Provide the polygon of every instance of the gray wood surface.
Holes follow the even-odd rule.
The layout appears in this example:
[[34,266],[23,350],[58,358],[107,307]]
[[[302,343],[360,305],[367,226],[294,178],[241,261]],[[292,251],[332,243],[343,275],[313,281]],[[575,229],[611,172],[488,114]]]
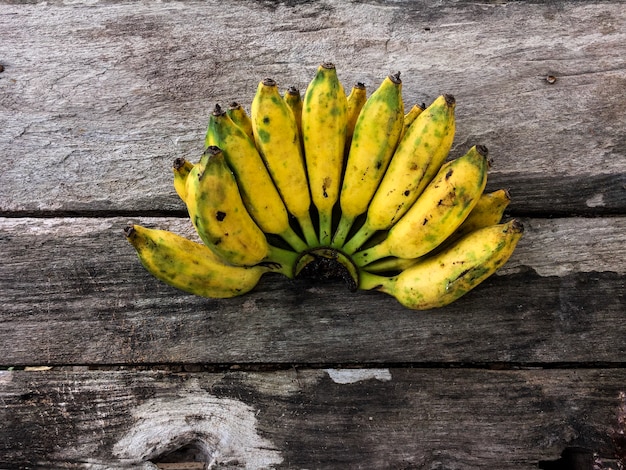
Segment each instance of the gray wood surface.
[[537,469],[540,462],[557,461],[564,446],[581,447],[594,452],[601,469],[618,469],[613,450],[623,428],[626,406],[623,385],[626,373],[612,369],[495,371],[466,369],[295,369],[271,372],[171,373],[164,371],[124,372],[86,371],[0,372],[0,416],[5,424],[5,436],[0,445],[10,449],[0,454],[0,468],[130,468],[154,469],[172,451],[189,446],[213,468],[374,468]]
[[[510,469],[565,468],[609,470],[626,467],[626,257],[626,1],[365,1],[173,1],[165,2],[0,0],[0,357],[0,468],[170,468],[349,468]],[[372,91],[387,73],[401,71],[405,104],[428,103],[441,93],[452,93],[457,99],[457,133],[451,156],[458,156],[477,143],[488,146],[493,162],[487,188],[509,188],[513,199],[507,215],[521,217],[527,230],[511,261],[495,276],[452,306],[431,312],[410,312],[382,293],[350,293],[340,284],[266,276],[251,294],[222,301],[192,297],[158,282],[141,267],[121,228],[132,221],[195,236],[172,186],[171,163],[176,157],[198,160],[208,116],[215,103],[241,102],[248,110],[258,81],[270,75],[282,86],[305,88],[320,61],[333,60],[344,86],[363,80]],[[560,452],[582,454],[578,464]]]
[[[282,3],[224,1],[147,3],[99,2],[95,5],[55,2],[16,5],[0,1],[0,58],[5,70],[0,76],[0,145],[6,157],[0,180],[0,211],[7,214],[130,211],[140,213],[183,209],[171,188],[171,163],[176,156],[198,160],[209,112],[217,101],[226,104],[235,99],[248,107],[259,80],[272,75],[283,89],[292,84],[304,90],[320,61],[333,60],[346,87],[363,80],[372,90],[389,72],[402,71],[406,104],[429,102],[443,92],[457,96],[458,133],[452,155],[459,155],[477,142],[488,146],[495,161],[491,184],[512,189],[512,208],[523,213],[581,214],[623,212],[626,205],[624,160],[626,119],[622,98],[626,82],[626,13],[623,2],[441,2],[417,1],[351,3],[334,1]],[[545,80],[549,74],[558,78],[552,86]]]
[[[373,292],[350,293],[341,282],[290,281],[279,275],[267,275],[252,293],[233,299],[219,300],[197,298],[161,283],[144,270],[122,232],[126,218],[4,219],[0,274],[4,282],[0,303],[4,305],[3,328],[7,335],[0,347],[0,356],[5,365],[61,364],[192,363],[430,363],[445,362],[584,363],[623,362],[626,351],[625,293],[626,259],[615,255],[626,245],[626,218],[622,217],[600,218],[525,219],[526,231],[514,255],[504,269],[463,298],[443,309],[424,312],[409,311],[385,294]],[[191,236],[188,219],[146,218],[133,221]]]

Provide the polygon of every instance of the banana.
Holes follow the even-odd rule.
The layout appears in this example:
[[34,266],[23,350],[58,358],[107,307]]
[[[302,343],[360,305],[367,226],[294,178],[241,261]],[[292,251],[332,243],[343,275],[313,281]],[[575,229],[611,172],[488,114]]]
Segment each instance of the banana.
[[180,157],[175,159],[173,163],[174,183],[174,187],[176,192],[180,198],[184,202],[186,199],[186,180],[189,173],[194,165],[182,157]]
[[[503,216],[504,212],[510,201],[510,196],[507,190],[502,189],[482,194],[478,201],[468,216],[463,222],[440,246],[435,249],[435,252],[446,248],[455,241],[465,235],[478,229],[500,223]],[[367,265],[366,269],[370,272],[378,273],[387,272],[401,271],[421,261],[422,259],[389,257]]]
[[523,225],[517,220],[512,220],[506,223],[488,226],[469,233],[445,250],[423,260],[394,277],[386,277],[364,272],[360,274],[359,288],[366,290],[374,289],[392,295],[404,306],[412,309],[423,310],[446,306],[462,296],[478,285],[506,263],[512,254],[523,233]]
[[300,92],[298,88],[294,86],[290,86],[286,91],[284,95],[284,99],[287,104],[292,111],[297,124],[298,132],[301,137],[302,131],[301,125],[302,121],[302,100]]
[[337,76],[336,69],[332,63],[323,63],[318,68],[304,95],[302,113],[302,139],[311,196],[319,216],[319,239],[321,245],[329,245],[332,237],[332,218],[333,208],[338,199],[343,167],[346,136],[347,116],[347,99],[344,89]]
[[263,232],[280,236],[296,251],[306,250],[307,246],[299,237],[290,226],[288,213],[282,200],[253,141],[248,137],[243,128],[239,127],[220,106],[216,105],[210,118],[205,139],[205,146],[216,146],[220,148],[229,167],[233,172],[237,181],[243,201],[249,213]]
[[405,114],[404,118],[402,131],[400,136],[400,140],[403,138],[408,128],[413,122],[425,109],[425,104],[416,104],[411,107],[411,109]]
[[[233,122],[243,130],[250,139],[254,142],[253,132],[252,125],[250,117],[245,110],[239,103],[235,102],[231,102],[226,112]],[[205,148],[209,145],[205,144]]]
[[194,242],[174,233],[164,230],[151,229],[136,224],[127,226],[124,230],[126,237],[136,250],[139,258],[144,267],[156,277],[170,285],[186,292],[205,297],[218,298],[228,298],[237,296],[248,292],[254,288],[263,274],[272,271],[272,267],[259,265],[252,267],[237,267],[226,264],[205,245]]
[[308,245],[313,247],[320,245],[309,213],[311,200],[303,154],[294,114],[279,93],[275,80],[268,78],[259,83],[251,108],[251,118],[256,145],[288,210],[298,221]]
[[235,177],[228,166],[221,149],[209,145],[198,164],[192,169],[187,178],[187,195],[186,202],[190,218],[202,241],[228,263],[239,266],[254,266],[267,258],[270,253],[270,248],[265,235],[251,217],[243,202]]
[[455,136],[455,97],[442,94],[427,107],[415,104],[405,113],[400,72],[385,77],[369,98],[364,83],[355,83],[347,97],[333,63],[321,63],[303,95],[292,85],[281,96],[276,82],[268,77],[258,84],[249,113],[235,101],[225,111],[217,104],[209,120],[204,140],[204,152],[197,164],[178,157],[173,163],[173,183],[202,242],[198,243],[167,231],[131,225],[124,232],[148,271],[168,284],[197,295],[216,298],[233,297],[251,291],[266,272],[280,273],[290,278],[308,277],[344,280],[350,290],[377,290],[391,295],[410,309],[429,309],[449,304],[483,281],[509,259],[524,229],[519,221],[500,222],[511,198],[506,190],[485,192],[489,163],[485,146],[473,146],[465,155],[445,163]]
[[487,149],[483,146],[474,146],[465,155],[445,164],[413,205],[389,231],[383,242],[354,254],[352,258],[357,266],[364,266],[376,260],[390,256],[402,258],[416,258],[430,252],[450,236],[462,223],[476,204],[486,185],[488,168]]
[[367,93],[365,84],[361,82],[357,82],[352,88],[347,98],[347,116],[346,139],[346,151],[349,151],[349,147],[354,131],[355,126],[361,110],[367,101]]
[[439,169],[449,152],[454,138],[455,124],[454,114],[455,100],[452,95],[441,95],[426,110],[419,115],[408,129],[393,155],[386,172],[369,206],[365,222],[343,248],[344,253],[351,254],[363,245],[375,231],[389,229],[412,205]]
[[455,240],[477,229],[500,223],[506,209],[510,202],[510,195],[507,189],[501,189],[491,192],[483,193],[474,207],[462,224],[458,228],[449,238],[449,240]]
[[347,160],[340,197],[341,215],[338,227],[333,239],[333,247],[340,248],[343,244],[356,217],[365,212],[381,180],[395,149],[403,127],[404,109],[401,92],[402,86],[399,73],[387,76],[366,102],[361,111],[357,120]]

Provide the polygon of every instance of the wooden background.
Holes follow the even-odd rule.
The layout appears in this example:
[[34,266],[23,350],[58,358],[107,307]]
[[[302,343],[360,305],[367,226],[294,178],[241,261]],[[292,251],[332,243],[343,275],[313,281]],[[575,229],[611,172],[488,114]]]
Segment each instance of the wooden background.
[[[0,359],[0,468],[94,469],[271,468],[404,468],[449,469],[622,468],[626,461],[626,1],[364,1],[169,1],[165,2],[0,0]],[[435,311],[413,313],[382,293],[349,293],[343,285],[266,277],[253,293],[231,300],[208,300],[186,295],[153,279],[141,266],[121,230],[130,221],[190,234],[185,209],[172,188],[171,164],[176,156],[198,160],[208,116],[214,104],[236,100],[248,107],[258,81],[267,76],[304,90],[320,61],[333,60],[346,87],[363,80],[372,90],[389,72],[402,71],[405,103],[429,102],[443,92],[457,98],[457,132],[452,157],[481,142],[494,158],[488,188],[508,187],[513,198],[508,215],[522,218],[527,230],[512,259],[500,273],[451,306]]]

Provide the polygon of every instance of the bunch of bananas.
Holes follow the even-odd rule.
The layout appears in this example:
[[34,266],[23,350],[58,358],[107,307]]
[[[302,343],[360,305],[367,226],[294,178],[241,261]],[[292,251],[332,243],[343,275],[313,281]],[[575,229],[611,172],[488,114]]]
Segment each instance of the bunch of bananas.
[[196,164],[181,158],[174,160],[174,188],[186,205],[192,223],[203,243],[197,243],[170,232],[130,224],[124,231],[146,269],[166,283],[196,295],[217,298],[235,297],[253,289],[264,273],[277,272],[291,278],[310,275],[342,277],[351,289],[377,290],[394,296],[402,305],[414,309],[426,309],[448,305],[491,275],[508,260],[524,230],[519,220],[501,221],[510,198],[506,190],[485,192],[489,163],[486,147],[477,144],[461,157],[446,162],[455,132],[455,98],[442,94],[427,107],[416,105],[405,113],[399,73],[387,76],[368,99],[364,84],[358,83],[346,94],[332,63],[321,63],[303,96],[292,86],[282,96],[276,82],[270,78],[260,81],[248,114],[237,102],[224,109],[217,104],[209,119],[204,153]]

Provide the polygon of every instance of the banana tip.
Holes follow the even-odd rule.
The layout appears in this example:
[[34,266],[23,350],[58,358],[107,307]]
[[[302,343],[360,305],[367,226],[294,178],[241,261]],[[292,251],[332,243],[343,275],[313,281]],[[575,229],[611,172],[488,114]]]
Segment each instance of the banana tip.
[[123,228],[124,235],[128,238],[132,236],[135,231],[134,225],[130,224]]
[[454,106],[456,102],[456,100],[454,96],[450,94],[445,94],[443,95],[447,105],[450,106]]
[[212,113],[215,116],[221,116],[225,114],[225,112],[222,108],[217,102]]
[[321,67],[325,68],[326,69],[335,69],[335,66],[333,62],[328,61],[321,63]]
[[518,219],[514,219],[511,223],[511,229],[518,233],[523,233],[524,231],[524,227],[523,223],[519,220]]
[[476,149],[479,154],[484,157],[487,157],[489,153],[488,149],[485,145],[479,144],[480,145],[476,145]]
[[182,157],[178,157],[174,159],[173,166],[174,170],[178,170],[182,168],[185,164],[186,163],[186,159]]
[[392,82],[397,85],[401,84],[402,82],[400,78],[400,76],[401,72],[399,71],[394,74],[390,74],[389,77]]

